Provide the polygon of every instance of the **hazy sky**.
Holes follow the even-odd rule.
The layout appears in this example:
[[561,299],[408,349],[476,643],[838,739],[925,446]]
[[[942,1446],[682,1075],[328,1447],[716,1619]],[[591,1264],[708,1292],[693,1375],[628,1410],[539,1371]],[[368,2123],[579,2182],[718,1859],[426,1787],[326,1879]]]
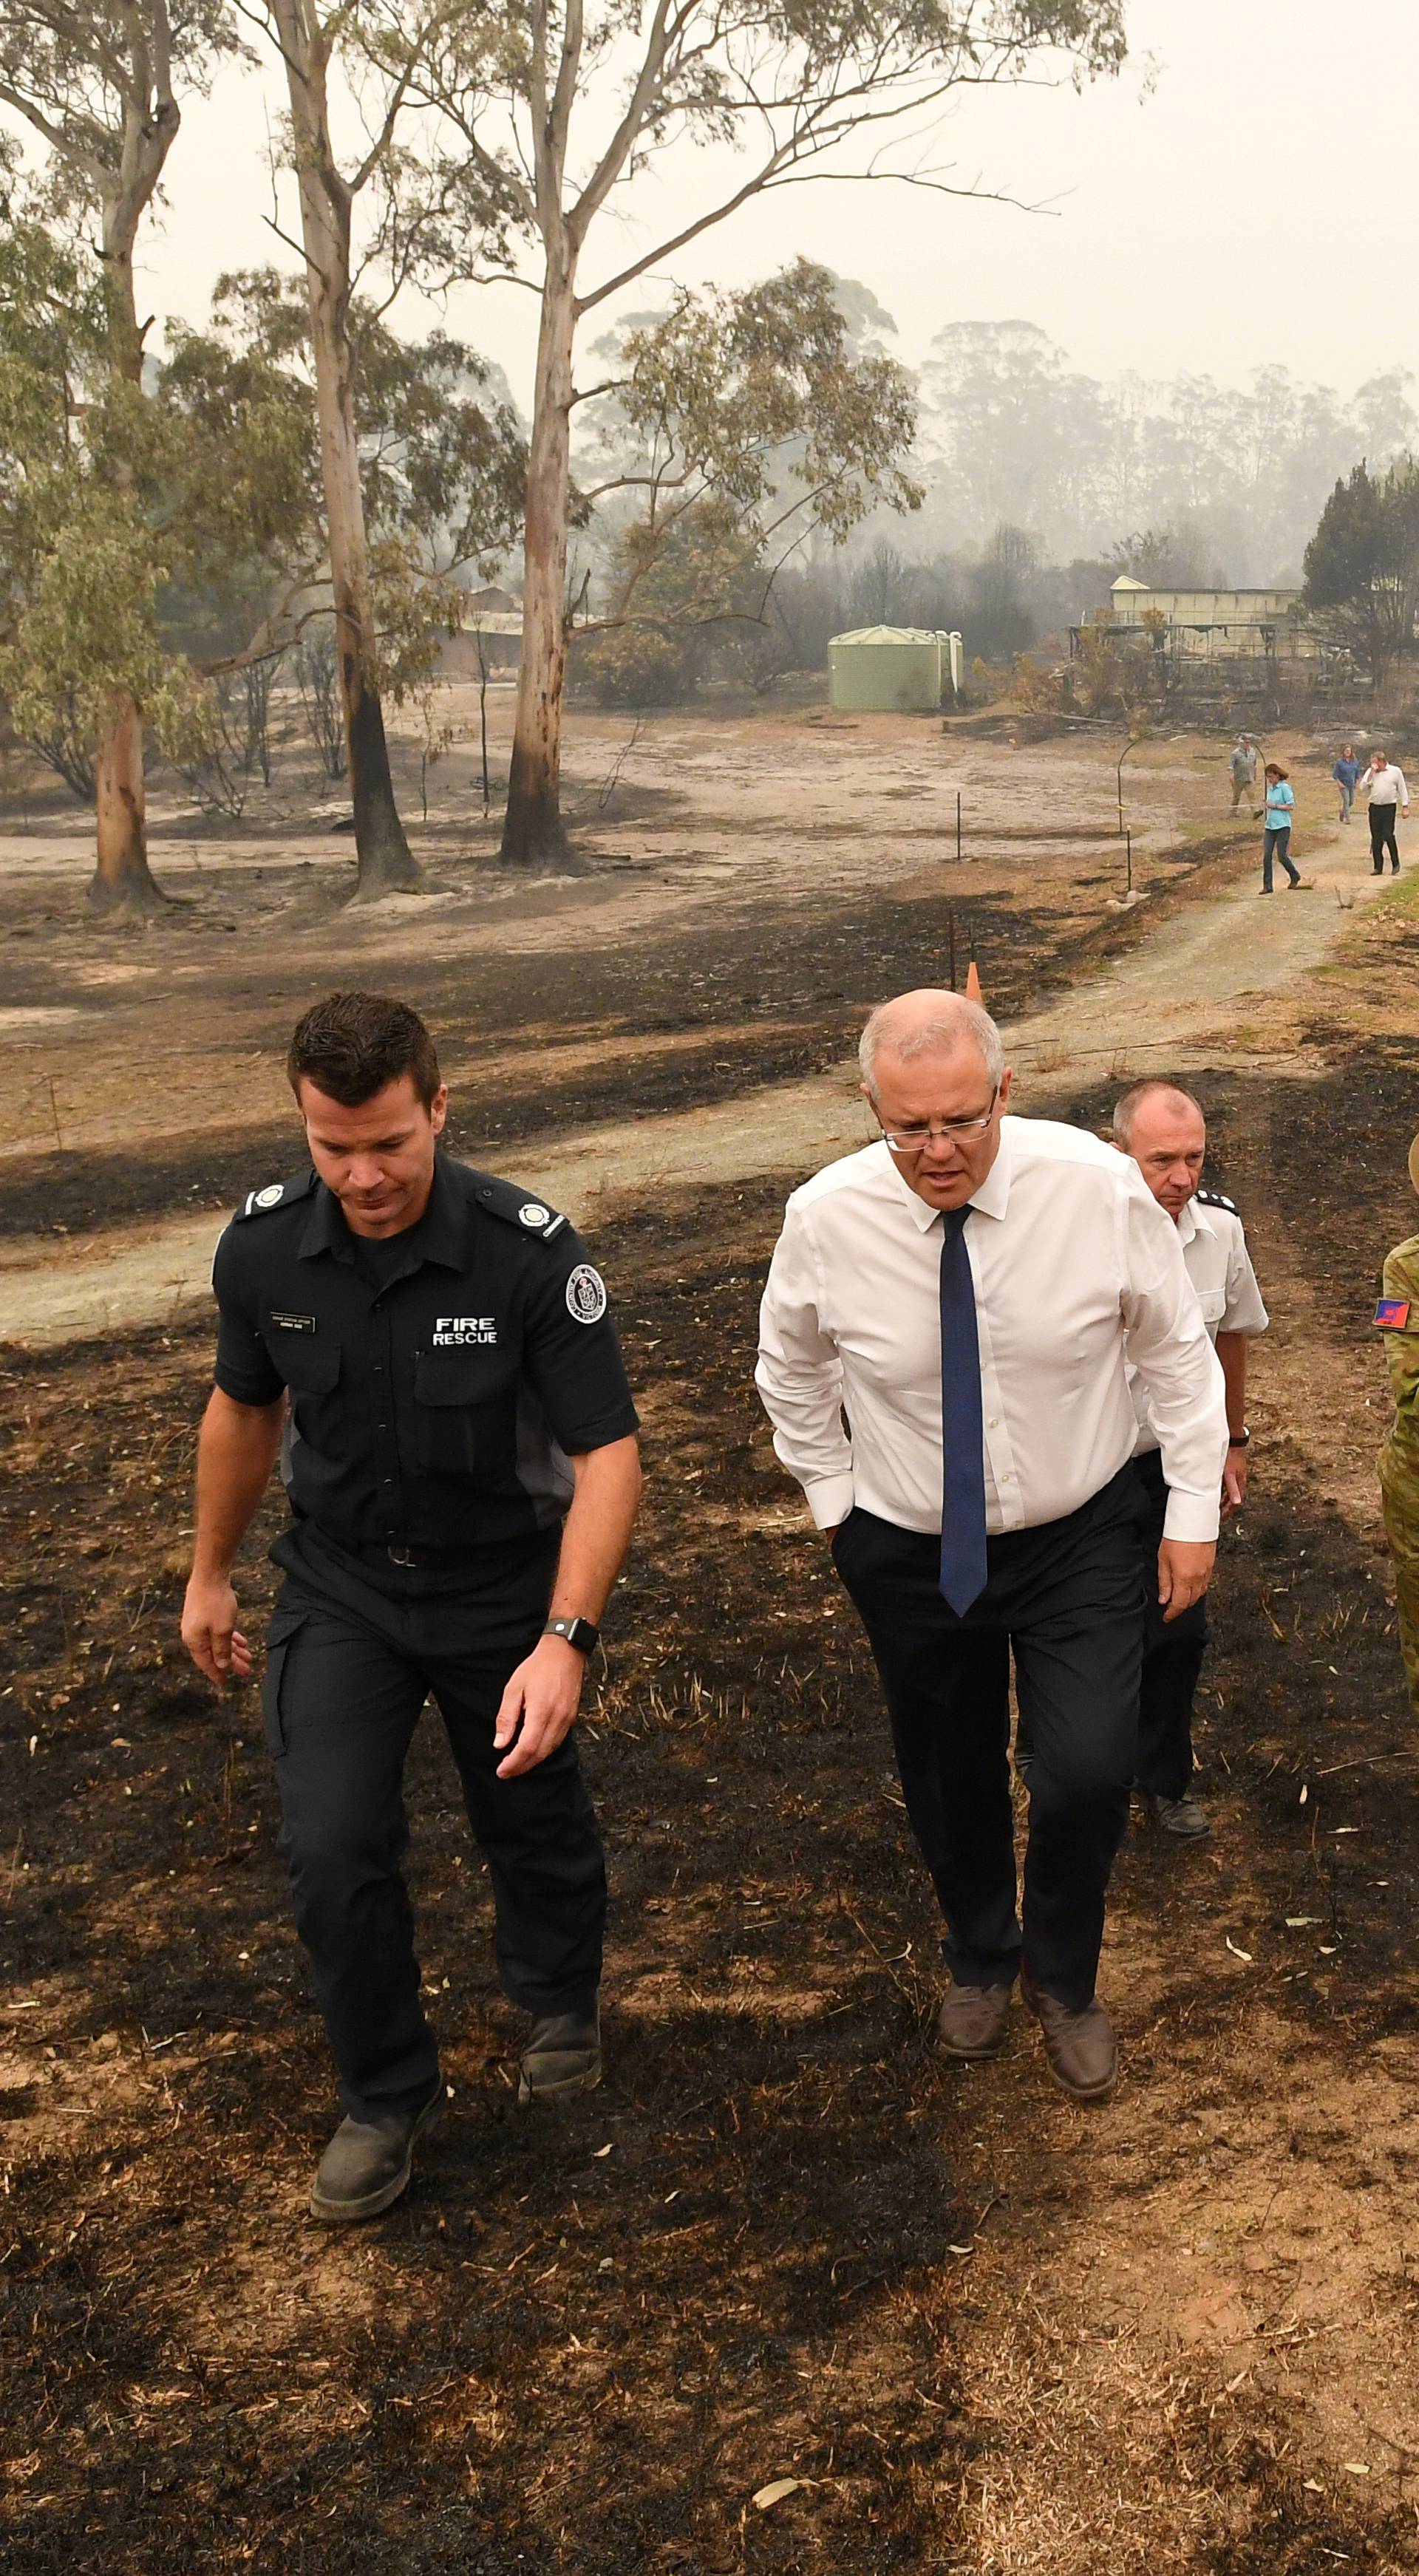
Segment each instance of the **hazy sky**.
[[[798,186],[741,213],[680,256],[679,276],[741,284],[803,251],[867,283],[898,321],[902,357],[919,360],[934,332],[955,319],[1020,317],[1039,323],[1090,374],[1207,372],[1234,383],[1269,361],[1347,392],[1368,373],[1419,359],[1405,298],[1385,299],[1388,281],[1411,273],[1416,222],[1406,136],[1419,86],[1419,0],[1355,0],[1343,11],[1319,0],[1131,0],[1132,61],[1121,78],[1076,95],[1069,88],[973,94],[950,114],[931,157],[954,164],[954,174],[1051,207],[1039,215],[885,184]],[[153,311],[199,315],[218,269],[283,256],[261,219],[271,202],[262,166],[267,119],[280,104],[274,79],[250,71],[224,80],[208,104],[191,103],[169,165],[166,224],[145,234],[146,289]],[[465,292],[449,314],[454,328],[502,362],[525,402],[536,307],[528,294],[502,287]],[[641,197],[649,222],[673,221],[695,187],[697,155],[681,146],[681,163]],[[622,225],[607,256],[618,264],[638,233]],[[642,281],[629,301],[642,307],[657,300],[653,281]],[[582,283],[606,268],[593,255]]]

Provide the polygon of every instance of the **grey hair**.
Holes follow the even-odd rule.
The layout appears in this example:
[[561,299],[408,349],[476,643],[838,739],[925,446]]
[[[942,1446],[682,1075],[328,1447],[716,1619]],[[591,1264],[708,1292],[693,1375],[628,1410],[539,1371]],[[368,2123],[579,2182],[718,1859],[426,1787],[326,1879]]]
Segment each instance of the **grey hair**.
[[1148,1077],[1135,1082],[1120,1097],[1113,1110],[1112,1131],[1114,1142],[1126,1152],[1130,1147],[1134,1122],[1137,1110],[1147,1098],[1159,1093],[1167,1093],[1186,1101],[1206,1120],[1201,1103],[1178,1081],[1163,1077]]
[[953,1050],[964,1037],[978,1047],[989,1081],[998,1089],[1005,1068],[1004,1045],[995,1022],[981,1005],[961,995],[944,996],[939,1010],[910,1029],[900,1040],[882,1032],[896,1004],[887,1001],[872,1012],[863,1030],[859,1047],[859,1063],[863,1081],[872,1097],[876,1097],[875,1072],[877,1058],[883,1044],[898,1061],[905,1062],[931,1050]]

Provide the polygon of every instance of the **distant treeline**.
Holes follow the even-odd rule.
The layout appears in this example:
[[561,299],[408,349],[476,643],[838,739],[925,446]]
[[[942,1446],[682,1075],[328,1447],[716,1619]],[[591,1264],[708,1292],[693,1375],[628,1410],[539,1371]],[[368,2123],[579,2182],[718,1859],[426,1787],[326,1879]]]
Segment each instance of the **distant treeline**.
[[1331,488],[1363,457],[1377,470],[1419,445],[1419,418],[1409,398],[1414,380],[1405,370],[1376,373],[1347,400],[1326,387],[1300,383],[1281,366],[1259,365],[1244,392],[1192,374],[1158,384],[1130,374],[1108,383],[1080,374],[1037,326],[1009,321],[954,323],[938,335],[920,378],[916,471],[927,490],[912,552],[981,550],[1002,522],[1028,531],[1044,556],[1060,561],[1105,555],[1138,530],[1168,528],[1182,541],[1200,578],[1214,584],[1264,584],[1300,580],[1302,554]]

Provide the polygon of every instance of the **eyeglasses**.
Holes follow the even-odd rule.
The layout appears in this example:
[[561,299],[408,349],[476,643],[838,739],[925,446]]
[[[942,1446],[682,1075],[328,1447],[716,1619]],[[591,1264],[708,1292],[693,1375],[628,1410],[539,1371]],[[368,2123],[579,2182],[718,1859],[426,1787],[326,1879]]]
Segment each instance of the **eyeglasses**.
[[938,1121],[928,1125],[883,1132],[884,1142],[895,1155],[906,1157],[921,1153],[935,1140],[942,1139],[954,1143],[964,1143],[982,1136],[992,1123],[999,1098],[998,1084],[986,1112],[975,1117]]

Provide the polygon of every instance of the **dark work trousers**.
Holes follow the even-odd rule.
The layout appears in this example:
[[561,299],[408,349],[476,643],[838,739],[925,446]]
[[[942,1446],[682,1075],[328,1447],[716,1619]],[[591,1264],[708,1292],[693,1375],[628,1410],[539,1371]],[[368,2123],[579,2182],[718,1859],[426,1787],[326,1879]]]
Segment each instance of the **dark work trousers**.
[[1397,801],[1377,803],[1370,801],[1368,812],[1373,873],[1383,874],[1385,852],[1389,854],[1394,872],[1398,872],[1400,862],[1396,834]]
[[[979,1986],[1010,1984],[1022,1958],[1035,1984],[1072,2009],[1084,2009],[1094,1994],[1109,1874],[1126,1823],[1135,1761],[1144,1597],[1140,1491],[1130,1464],[1076,1512],[1052,1523],[988,1539],[988,1584],[962,1619],[939,1592],[939,1541],[855,1509],[832,1541],[836,1566],[863,1619],[885,1691],[908,1817],[935,1885],[947,1928],[942,1950],[955,1982]],[[1024,1870],[1023,1941],[1016,1909],[1016,1874],[1008,1761],[1010,1656],[1013,1648],[1018,1703],[1031,1740],[1030,1823]]]
[[1207,1645],[1206,1596],[1171,1622],[1165,1622],[1157,1597],[1156,1558],[1163,1538],[1167,1496],[1160,1453],[1153,1451],[1135,1458],[1134,1469],[1145,1499],[1147,1518],[1145,1537],[1148,1573],[1139,1715],[1138,1785],[1147,1793],[1175,1801],[1186,1794],[1193,1772],[1192,1707]]
[[557,1552],[557,1536],[526,1546],[493,1548],[451,1584],[329,1551],[305,1528],[277,1543],[287,1573],[272,1616],[264,1692],[265,1727],[281,1798],[283,1854],[347,2113],[359,2119],[422,2104],[438,2077],[437,2045],[421,2008],[411,1909],[400,1865],[409,1837],[401,1783],[406,1754],[427,1696],[439,1707],[459,1771],[469,1822],[491,1873],[499,1979],[511,2001],[539,2014],[590,2005],[599,1981],[606,1895],[603,1849],[572,1736],[530,1772],[502,1782],[495,1777],[494,1719],[508,1676],[536,1642],[545,1618]]
[[1290,830],[1290,825],[1265,829],[1263,843],[1263,891],[1273,891],[1273,858],[1278,859],[1291,884],[1299,882],[1299,873],[1289,857]]

